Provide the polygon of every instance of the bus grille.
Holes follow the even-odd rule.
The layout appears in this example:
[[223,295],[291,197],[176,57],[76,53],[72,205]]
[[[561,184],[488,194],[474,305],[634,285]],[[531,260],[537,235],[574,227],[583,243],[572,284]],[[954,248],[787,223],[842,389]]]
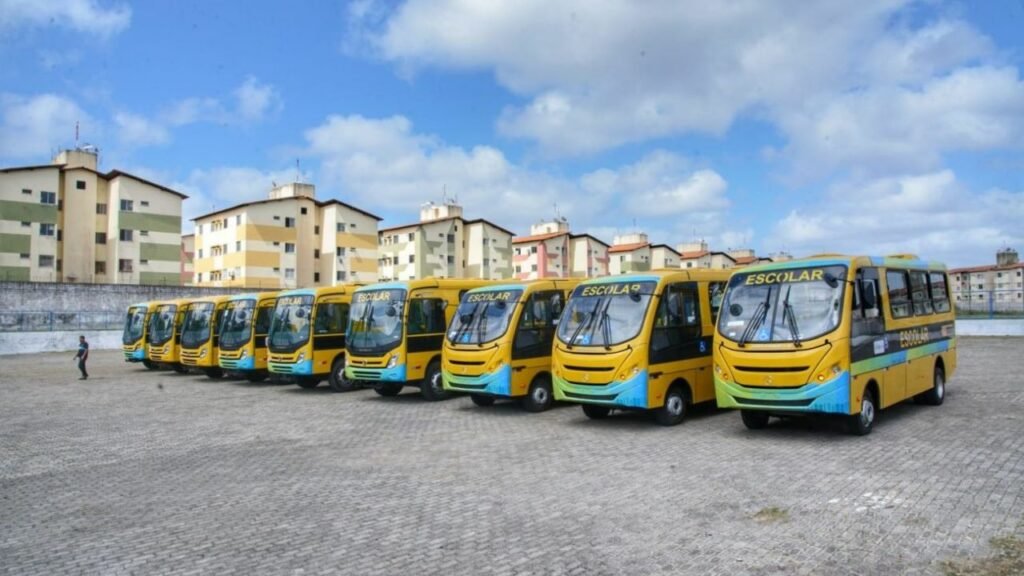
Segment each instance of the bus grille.
[[372,370],[358,369],[353,368],[351,371],[355,379],[362,380],[380,380],[380,372],[376,370]]

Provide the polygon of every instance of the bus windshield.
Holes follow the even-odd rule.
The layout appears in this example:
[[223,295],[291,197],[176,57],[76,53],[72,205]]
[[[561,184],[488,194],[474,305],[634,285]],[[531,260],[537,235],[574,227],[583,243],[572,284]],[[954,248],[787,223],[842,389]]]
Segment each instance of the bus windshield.
[[310,333],[310,319],[314,297],[311,295],[281,296],[277,301],[272,322],[268,336],[268,347],[271,351],[280,352],[290,352],[296,350],[308,341]]
[[365,355],[380,355],[398,346],[402,340],[404,323],[403,319],[406,294],[405,289],[383,289],[356,292],[353,296],[353,302],[350,313],[346,344],[348,351],[354,354]]
[[255,300],[235,300],[229,302],[225,309],[221,328],[219,345],[223,349],[234,350],[249,342],[252,332],[253,314],[256,304]]
[[145,319],[147,312],[147,307],[144,306],[140,307],[132,307],[128,311],[123,331],[123,344],[132,344],[140,340],[144,334]]
[[558,338],[570,347],[575,345],[588,346],[610,346],[620,344],[634,338],[639,332],[644,322],[647,309],[656,288],[656,282],[630,282],[622,282],[580,285],[573,292],[558,327]]
[[505,334],[523,290],[510,290],[508,291],[489,291],[466,294],[460,304],[447,334],[448,341],[455,344],[481,344],[496,340]]
[[184,321],[181,339],[182,346],[186,348],[194,348],[206,342],[210,337],[212,316],[214,309],[214,304],[210,302],[198,302],[190,305],[186,314]]
[[160,305],[151,319],[149,327],[149,343],[158,346],[162,345],[170,340],[174,336],[175,322],[175,317],[177,313],[177,305]]
[[724,337],[741,345],[751,342],[791,342],[800,347],[802,340],[819,337],[834,330],[840,322],[846,272],[846,267],[839,265],[817,267],[799,268],[767,272],[737,273],[731,278],[725,301],[719,314],[718,331]]

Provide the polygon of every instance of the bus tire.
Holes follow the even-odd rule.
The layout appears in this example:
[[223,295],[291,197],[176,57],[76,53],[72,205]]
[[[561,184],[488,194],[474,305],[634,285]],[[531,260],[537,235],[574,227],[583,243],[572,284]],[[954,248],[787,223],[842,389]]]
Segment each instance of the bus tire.
[[402,391],[403,385],[395,383],[378,384],[374,389],[377,394],[383,397],[393,397],[398,395]]
[[221,379],[224,375],[223,371],[219,368],[209,368],[204,370],[205,375],[210,379]]
[[522,406],[526,411],[536,413],[548,410],[553,405],[553,396],[550,378],[544,375],[538,375],[533,381],[530,386],[528,393],[521,401]]
[[320,383],[320,379],[313,377],[298,377],[296,380],[297,385],[303,388],[308,389],[313,389],[318,387]]
[[933,387],[929,390],[914,397],[916,402],[920,404],[935,406],[939,406],[944,402],[945,390],[945,379],[944,370],[941,365],[936,365],[933,376]]
[[188,368],[180,363],[173,363],[169,366],[171,366],[172,370],[180,374],[184,374],[188,372]]
[[682,423],[686,416],[688,400],[685,389],[678,385],[670,387],[666,394],[663,406],[655,409],[655,419],[658,424],[662,426],[674,426]]
[[492,406],[495,402],[495,398],[491,396],[482,395],[478,394],[471,394],[470,397],[474,404],[480,407],[488,407]]
[[158,370],[159,366],[155,363],[148,359],[143,359],[142,362],[143,366],[149,370]]
[[604,419],[608,417],[611,411],[610,407],[598,405],[586,404],[582,404],[581,406],[584,413],[589,419],[598,420]]
[[357,383],[353,380],[348,379],[344,373],[345,362],[343,357],[339,357],[334,363],[328,380],[329,386],[334,392],[346,392],[351,391],[357,388]]
[[424,378],[421,383],[421,394],[423,398],[429,401],[437,401],[446,399],[450,397],[450,393],[443,388],[443,384],[442,375],[439,363],[433,360],[428,366]]
[[750,430],[757,430],[764,429],[768,425],[770,417],[769,413],[765,411],[740,409],[741,419],[745,427]]
[[861,402],[861,412],[857,414],[847,416],[847,429],[850,434],[858,436],[864,436],[870,433],[873,427],[877,414],[877,404],[873,390],[869,388],[865,390]]
[[256,383],[261,382],[267,379],[268,374],[264,372],[253,372],[246,375],[247,380],[252,383]]

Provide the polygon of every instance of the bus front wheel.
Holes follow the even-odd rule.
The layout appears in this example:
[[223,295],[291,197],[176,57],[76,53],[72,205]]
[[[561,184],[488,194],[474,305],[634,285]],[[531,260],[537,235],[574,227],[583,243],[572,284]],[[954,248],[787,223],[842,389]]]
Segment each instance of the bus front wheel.
[[871,432],[876,417],[877,407],[873,392],[869,389],[864,391],[863,397],[861,403],[861,413],[848,416],[847,425],[850,434],[860,436],[865,436]]
[[914,397],[915,403],[936,406],[940,405],[944,402],[945,390],[945,382],[944,371],[941,365],[936,365],[933,377],[933,387],[929,390]]
[[545,376],[541,375],[534,380],[531,384],[527,396],[524,397],[521,402],[524,409],[529,412],[542,412],[547,410],[553,405],[553,397],[550,380]]
[[261,382],[267,379],[268,375],[267,373],[260,371],[256,372],[253,372],[246,375],[246,379],[250,382],[255,383]]
[[301,377],[296,380],[296,382],[299,386],[306,389],[312,389],[318,387],[320,383],[320,380],[314,377]]
[[392,397],[397,396],[401,391],[404,385],[392,383],[378,385],[374,389],[378,395],[385,397]]
[[687,401],[687,397],[684,390],[677,386],[673,386],[666,394],[663,406],[655,410],[655,419],[658,424],[664,426],[674,426],[682,423],[686,415]]
[[175,363],[170,365],[175,373],[183,374],[188,372],[188,368],[180,363]]
[[221,379],[224,375],[223,370],[219,368],[209,368],[204,371],[206,376],[211,379]]
[[495,398],[491,396],[482,395],[478,394],[471,394],[470,396],[473,403],[480,407],[487,407],[492,406],[495,402]]
[[611,411],[610,407],[598,405],[583,404],[582,409],[584,413],[588,418],[596,420],[607,418]]
[[148,359],[143,359],[142,363],[146,369],[151,370],[158,370],[159,366],[155,363]]
[[750,430],[760,430],[768,426],[770,416],[767,412],[752,410],[740,410],[741,419],[745,427]]
[[443,387],[443,382],[440,367],[437,362],[432,362],[428,367],[424,378],[421,384],[421,394],[427,401],[437,401],[446,399],[451,396]]
[[357,385],[355,381],[347,378],[344,373],[344,358],[338,358],[333,364],[331,373],[328,382],[331,389],[336,392],[347,392],[356,389]]

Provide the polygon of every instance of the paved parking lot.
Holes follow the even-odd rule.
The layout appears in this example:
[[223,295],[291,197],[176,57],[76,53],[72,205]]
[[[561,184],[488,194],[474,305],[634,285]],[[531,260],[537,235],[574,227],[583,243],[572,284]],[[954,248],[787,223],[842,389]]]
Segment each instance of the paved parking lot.
[[849,437],[828,421],[777,421],[759,434],[744,430],[737,414],[704,409],[679,428],[660,428],[640,414],[623,414],[601,422],[587,420],[575,405],[533,416],[508,403],[480,410],[465,397],[431,405],[412,392],[387,400],[368,390],[345,394],[145,370],[124,364],[115,352],[93,352],[90,381],[79,382],[71,354],[0,357],[0,572],[8,574],[111,573],[586,574],[796,574],[941,573],[943,560],[990,554],[989,538],[1024,533],[1024,339],[970,339],[960,340],[960,369],[950,382],[945,405],[935,408],[905,404],[884,412],[870,437]]

